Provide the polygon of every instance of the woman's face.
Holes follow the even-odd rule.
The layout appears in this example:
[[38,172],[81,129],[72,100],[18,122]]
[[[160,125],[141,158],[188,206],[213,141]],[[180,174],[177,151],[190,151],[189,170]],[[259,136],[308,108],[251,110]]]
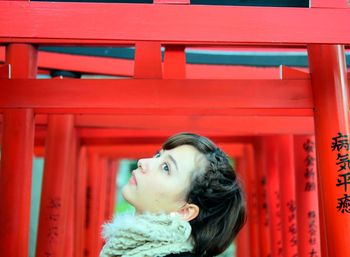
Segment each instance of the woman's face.
[[122,190],[122,195],[128,202],[134,206],[137,212],[172,212],[177,211],[186,204],[186,195],[190,185],[192,173],[197,171],[204,159],[204,155],[191,145],[182,145],[170,150],[162,150],[152,158],[139,159],[137,170],[132,171],[132,175],[127,185]]

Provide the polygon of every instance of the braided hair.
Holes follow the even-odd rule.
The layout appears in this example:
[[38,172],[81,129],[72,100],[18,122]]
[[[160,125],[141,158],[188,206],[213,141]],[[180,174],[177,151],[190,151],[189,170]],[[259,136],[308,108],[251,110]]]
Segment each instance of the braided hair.
[[163,145],[163,150],[169,150],[181,145],[190,145],[194,147],[205,156],[206,162],[205,167],[199,168],[198,172],[193,172],[191,184],[187,196],[187,202],[195,204],[199,207],[199,213],[197,217],[190,221],[192,229],[192,237],[194,241],[194,253],[196,256],[209,257],[215,256],[223,252],[232,242],[246,221],[246,209],[243,191],[235,172],[226,154],[211,141],[207,138],[193,133],[180,133],[169,138]]

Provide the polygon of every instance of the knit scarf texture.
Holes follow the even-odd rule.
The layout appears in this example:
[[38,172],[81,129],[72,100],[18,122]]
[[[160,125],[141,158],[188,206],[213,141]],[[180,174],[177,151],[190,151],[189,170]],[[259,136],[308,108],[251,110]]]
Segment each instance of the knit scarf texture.
[[191,252],[193,249],[193,243],[191,239],[191,227],[189,222],[182,220],[179,215],[159,214],[144,213],[142,214],[120,214],[115,217],[112,222],[103,225],[102,235],[106,242],[100,253],[100,257],[161,257],[169,254],[173,254],[185,252]]

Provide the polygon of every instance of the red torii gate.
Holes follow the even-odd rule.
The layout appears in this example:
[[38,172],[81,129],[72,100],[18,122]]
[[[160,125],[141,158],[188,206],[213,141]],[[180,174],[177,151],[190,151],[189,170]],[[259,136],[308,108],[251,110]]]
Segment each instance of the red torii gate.
[[[0,102],[3,114],[3,147],[0,192],[1,196],[1,206],[10,206],[0,212],[2,226],[9,231],[5,238],[1,238],[0,249],[8,255],[25,256],[28,242],[26,230],[29,222],[30,160],[33,152],[34,114],[50,114],[52,121],[49,127],[54,135],[63,129],[68,133],[62,136],[64,140],[56,146],[58,140],[50,142],[47,149],[51,156],[60,148],[67,153],[60,157],[66,174],[74,164],[70,164],[75,142],[73,114],[103,114],[140,115],[139,125],[150,120],[143,115],[149,114],[182,116],[193,115],[211,115],[217,123],[238,115],[245,117],[231,119],[231,125],[246,119],[246,127],[259,126],[261,130],[223,130],[221,136],[232,139],[232,135],[243,134],[276,133],[281,132],[307,134],[312,132],[309,118],[315,117],[315,125],[320,183],[320,196],[323,213],[323,247],[323,256],[350,256],[344,236],[349,227],[349,218],[335,209],[336,201],[344,192],[329,181],[336,183],[338,178],[336,161],[337,157],[330,149],[331,138],[338,136],[338,132],[348,135],[347,81],[343,49],[336,44],[349,44],[349,9],[343,9],[346,1],[316,1],[316,7],[338,7],[329,9],[267,8],[257,8],[156,5],[135,5],[123,4],[118,6],[102,4],[22,3],[2,1],[0,5],[3,14],[0,18],[0,43],[11,43],[7,48],[7,63],[11,64],[12,79],[2,79]],[[184,47],[196,45],[238,45],[267,45],[308,46],[311,80],[305,77],[301,80],[185,80],[185,70]],[[29,45],[17,44],[67,44],[136,45],[135,77],[140,79],[115,81],[101,80],[50,80],[44,82],[27,78],[35,78],[37,50]],[[168,128],[168,132],[183,128],[203,128],[205,134],[211,133],[220,128],[210,124],[210,118],[200,117],[200,121],[186,123],[183,118],[176,118],[181,124]],[[90,134],[86,140],[100,136],[105,139],[116,137],[120,131],[106,130],[104,136],[85,127],[81,133]],[[260,120],[276,125],[275,115],[289,125],[271,128],[251,119],[253,115],[264,115]],[[166,46],[166,57],[162,73],[159,49],[161,44]],[[63,250],[61,245],[52,249],[55,256],[61,256]],[[143,31],[138,28],[144,19],[148,21]],[[53,22],[60,22],[63,29],[52,26]],[[136,19],[128,19],[129,15],[137,11]],[[81,23],[88,28],[81,32]],[[295,23],[296,16],[302,19]],[[230,24],[233,16],[236,22]],[[93,24],[90,14],[94,14]],[[53,160],[46,165],[54,165]],[[54,115],[63,113],[69,116]],[[64,189],[63,184],[56,188]],[[24,232],[15,228],[24,228]],[[194,101],[193,95],[199,96]],[[86,117],[93,123],[93,118]],[[154,130],[158,124],[149,129]],[[38,253],[40,257],[46,253]]]

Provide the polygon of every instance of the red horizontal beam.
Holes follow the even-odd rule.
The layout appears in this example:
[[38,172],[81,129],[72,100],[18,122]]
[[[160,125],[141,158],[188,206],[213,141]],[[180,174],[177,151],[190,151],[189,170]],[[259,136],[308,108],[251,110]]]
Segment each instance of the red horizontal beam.
[[[152,156],[161,148],[161,144],[142,145],[142,144],[137,145],[122,144],[114,146],[89,146],[89,150],[100,155],[107,156],[111,158],[121,158],[138,159]],[[241,157],[243,154],[243,144],[237,144],[229,143],[231,144],[226,143],[222,144],[219,143],[218,145],[225,153],[231,157]]]
[[[131,116],[117,116],[107,119],[103,116],[91,119],[91,117],[81,116],[76,116],[76,125],[87,129],[80,129],[80,136],[84,138],[111,138],[118,136],[119,130],[110,130],[110,128],[123,129],[156,130],[161,129],[169,132],[169,134],[176,133],[179,131],[192,131],[201,134],[224,135],[255,135],[281,133],[304,134],[313,134],[314,129],[313,124],[313,117],[303,117],[253,116],[175,116],[145,115],[143,116],[137,115]],[[95,130],[90,128],[100,128]]]
[[[133,129],[99,129],[87,128],[83,129],[78,127],[77,132],[82,144],[91,145],[114,145],[127,144],[131,145],[140,144],[161,144],[169,137],[174,134],[181,132],[182,130],[172,131],[161,128],[151,130]],[[235,135],[232,133],[224,133],[220,131],[210,132],[202,130],[201,132],[196,131],[192,131],[208,137],[219,143],[251,143],[254,138],[251,136],[243,136]],[[35,134],[35,146],[41,146],[45,145],[47,129],[46,127],[36,127]]]
[[2,79],[0,85],[0,108],[33,108],[40,112],[41,108],[48,112],[52,109],[57,109],[56,112],[71,112],[70,109],[79,109],[83,114],[92,109],[97,112],[103,113],[103,109],[121,109],[127,114],[134,109],[147,109],[151,110],[160,109],[210,110],[215,113],[215,109],[251,108],[256,109],[262,108],[293,109],[309,109],[313,108],[312,94],[309,80],[206,80],[202,79],[194,80],[183,79],[165,80],[150,79],[104,80],[76,80],[72,79],[52,80],[18,79]]
[[126,44],[133,44],[138,41],[156,41],[166,44],[182,44],[187,46],[200,44],[215,45],[249,44],[264,45],[279,45],[283,44],[296,45],[311,43],[344,44],[350,44],[350,9],[328,9],[249,7],[186,5],[109,4],[91,3],[66,3],[34,2],[0,1],[0,43],[18,42],[48,44],[101,44],[105,45]]

